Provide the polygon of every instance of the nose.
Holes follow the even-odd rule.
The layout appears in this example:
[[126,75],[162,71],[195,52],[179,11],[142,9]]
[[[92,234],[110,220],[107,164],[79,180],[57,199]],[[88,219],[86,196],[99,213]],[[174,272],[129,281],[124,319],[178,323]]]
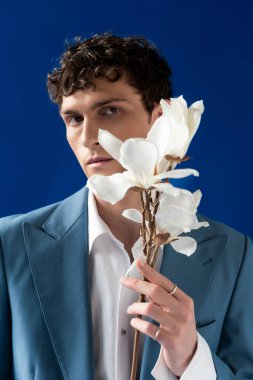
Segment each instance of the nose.
[[99,128],[96,125],[95,121],[88,117],[85,117],[83,121],[82,136],[82,137],[81,141],[83,146],[88,147],[95,145],[99,145],[98,140],[98,132]]

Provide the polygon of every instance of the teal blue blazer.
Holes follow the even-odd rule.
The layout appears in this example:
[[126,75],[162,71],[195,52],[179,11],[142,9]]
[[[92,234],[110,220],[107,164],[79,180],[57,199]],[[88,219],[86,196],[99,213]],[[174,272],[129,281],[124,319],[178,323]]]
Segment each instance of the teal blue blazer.
[[[84,187],[73,195],[57,203],[33,211],[26,214],[9,216],[0,219],[0,380],[94,380],[94,360],[92,336],[92,327],[89,280],[88,245],[88,222],[87,201],[88,189]],[[197,329],[209,344],[219,380],[246,379],[253,379],[253,250],[250,238],[222,224],[198,215],[200,220],[209,220],[210,227],[193,231],[190,235],[196,239],[198,244],[197,251],[189,258],[174,251],[170,245],[165,246],[160,272],[172,280],[194,300]],[[152,380],[151,371],[158,357],[160,345],[146,336],[142,361],[140,380]]]

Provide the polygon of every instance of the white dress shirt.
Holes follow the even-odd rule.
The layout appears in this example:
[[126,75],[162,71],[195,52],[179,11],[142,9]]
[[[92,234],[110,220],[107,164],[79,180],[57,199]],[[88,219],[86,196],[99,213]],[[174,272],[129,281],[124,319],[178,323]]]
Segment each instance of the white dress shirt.
[[[129,380],[131,369],[134,330],[130,323],[133,316],[126,313],[127,307],[138,300],[138,293],[120,285],[119,280],[123,276],[142,278],[133,263],[131,264],[129,256],[122,243],[113,235],[108,227],[98,214],[95,199],[91,191],[89,191],[88,206],[88,219],[90,267],[92,315],[95,364],[95,380]],[[198,345],[194,356],[180,379],[185,380],[216,380],[216,374],[209,346],[204,339],[198,333]],[[155,380],[173,380],[178,379],[168,368],[163,357],[163,351],[161,347],[159,356],[151,373]],[[134,259],[143,257],[142,248],[142,241],[140,237],[133,246],[132,251]],[[138,373],[140,370],[144,339],[144,334],[140,334]],[[161,247],[157,257],[155,269],[159,271],[163,253]]]

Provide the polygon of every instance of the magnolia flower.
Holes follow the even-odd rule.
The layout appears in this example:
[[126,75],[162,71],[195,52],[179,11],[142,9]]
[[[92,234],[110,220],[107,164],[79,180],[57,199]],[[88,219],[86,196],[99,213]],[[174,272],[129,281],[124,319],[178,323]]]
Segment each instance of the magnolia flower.
[[[195,239],[186,236],[182,237],[179,236],[180,234],[190,232],[191,230],[209,226],[208,222],[199,222],[196,216],[197,208],[200,202],[202,195],[200,190],[198,190],[193,193],[187,192],[189,193],[181,192],[175,197],[164,193],[161,196],[158,210],[155,216],[156,230],[156,238],[159,243],[165,243],[163,244],[171,243],[172,247],[178,252],[182,253],[189,256],[195,252],[197,245]],[[127,209],[121,214],[131,220],[138,223],[142,223],[142,214],[136,209]]]
[[[158,173],[165,171],[168,166],[168,161],[165,157],[166,155],[181,159],[185,156],[191,141],[195,134],[198,128],[204,108],[203,102],[202,100],[194,102],[188,109],[187,104],[183,96],[175,98],[171,98],[169,104],[163,99],[161,99],[160,103],[163,113],[154,123],[147,136],[147,140],[153,142],[158,147],[159,157],[157,168]],[[174,162],[173,168],[177,165]]]
[[140,190],[157,188],[156,189],[175,196],[181,191],[186,192],[188,190],[181,190],[173,186],[169,183],[161,183],[161,179],[174,178],[182,178],[192,174],[198,177],[198,172],[193,169],[183,169],[173,170],[158,174],[155,174],[159,155],[156,145],[149,141],[143,138],[132,138],[123,142],[114,136],[110,132],[103,130],[99,130],[99,134],[98,139],[100,144],[113,158],[117,159],[126,170],[122,173],[116,173],[110,176],[94,175],[88,180],[87,185],[93,192],[101,198],[113,204],[117,202],[123,198],[128,190],[132,188],[139,188]]
[[94,175],[88,180],[87,185],[96,195],[112,204],[114,204],[123,198],[128,190],[132,188],[146,189],[151,189],[155,188],[158,190],[174,196],[178,195],[179,191],[188,192],[187,190],[180,190],[167,182],[161,184],[161,180],[172,178],[183,178],[192,174],[198,177],[198,171],[191,169],[168,170],[169,161],[164,156],[183,157],[187,150],[191,140],[195,133],[200,122],[200,117],[203,110],[203,101],[196,102],[188,109],[185,101],[182,96],[178,98],[172,98],[169,105],[163,98],[160,103],[164,114],[156,120],[146,138],[132,138],[123,142],[106,130],[99,130],[98,140],[101,146],[127,170],[122,173],[116,173],[110,176]]

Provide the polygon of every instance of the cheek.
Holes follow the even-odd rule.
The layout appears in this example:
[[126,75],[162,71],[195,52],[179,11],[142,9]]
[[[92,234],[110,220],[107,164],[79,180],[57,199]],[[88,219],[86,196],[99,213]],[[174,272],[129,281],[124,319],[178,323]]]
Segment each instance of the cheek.
[[66,138],[68,142],[69,145],[73,151],[75,151],[77,147],[77,142],[73,135],[69,134],[71,133],[66,133]]
[[122,123],[121,127],[114,131],[110,131],[121,140],[124,141],[130,138],[135,138],[137,137],[146,138],[147,135],[151,127],[151,126],[146,118],[133,117],[132,119],[129,119],[127,123]]

